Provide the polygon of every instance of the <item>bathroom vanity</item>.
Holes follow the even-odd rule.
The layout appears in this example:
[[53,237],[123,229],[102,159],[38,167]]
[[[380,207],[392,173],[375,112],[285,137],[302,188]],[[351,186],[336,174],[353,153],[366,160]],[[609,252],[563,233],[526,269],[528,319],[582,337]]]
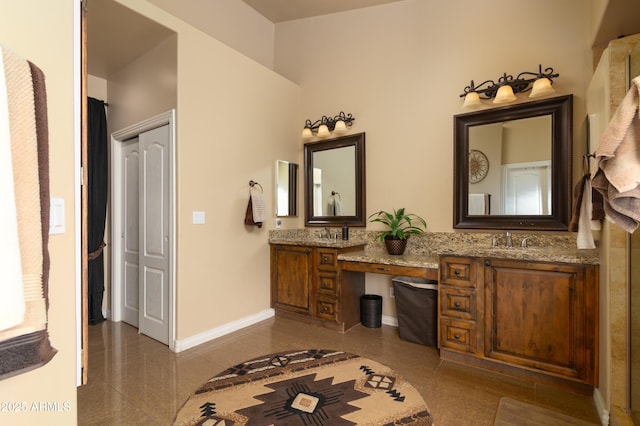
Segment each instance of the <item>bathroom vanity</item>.
[[[599,254],[597,250],[577,250],[571,237],[534,236],[535,247],[490,247],[492,234],[464,233],[430,233],[413,239],[409,252],[401,256],[390,256],[376,246],[375,234],[363,231],[361,235],[349,241],[310,238],[304,233],[294,236],[271,238],[271,298],[275,314],[344,332],[360,322],[359,298],[365,293],[365,273],[399,275],[438,280],[438,339],[441,358],[496,371],[513,376],[589,394],[598,383],[598,270]],[[528,235],[518,235],[517,242]]]
[[495,257],[442,256],[440,260],[439,305],[440,357],[542,382],[560,384],[588,393],[598,382],[598,266],[590,264],[521,260]]
[[281,241],[277,244],[271,244],[271,305],[277,315],[299,320],[339,331],[346,331],[360,322],[360,298],[365,292],[364,276],[360,279],[350,279],[347,285],[343,285],[342,272],[338,266],[338,254],[364,250],[364,244],[328,240],[289,242]]

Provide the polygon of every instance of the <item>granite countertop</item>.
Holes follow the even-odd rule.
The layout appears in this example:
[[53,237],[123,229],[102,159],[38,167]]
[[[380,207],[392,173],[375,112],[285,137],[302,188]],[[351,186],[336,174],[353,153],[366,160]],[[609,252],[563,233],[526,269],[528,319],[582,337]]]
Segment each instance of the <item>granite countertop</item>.
[[490,247],[492,234],[454,233],[426,233],[419,236],[412,236],[405,254],[401,256],[388,255],[382,243],[377,240],[375,232],[353,230],[350,240],[319,238],[316,233],[303,230],[272,231],[269,240],[270,244],[301,245],[331,248],[346,248],[364,246],[362,251],[339,254],[338,260],[347,261],[428,268],[438,268],[438,256],[451,255],[482,258],[507,259],[528,261],[551,262],[598,265],[600,261],[599,249],[577,249],[573,234],[563,237],[523,234],[514,235],[514,241],[520,242],[523,237],[531,236],[531,246],[524,248],[514,242],[514,247],[506,247],[503,241],[499,239],[499,247]]
[[360,240],[349,240],[321,238],[307,238],[303,239],[293,238],[271,238],[269,241],[270,244],[291,245],[301,245],[313,247],[338,248],[346,248],[366,245],[368,241]]
[[480,257],[532,261],[590,264],[597,265],[600,259],[598,249],[593,249],[589,250],[557,247],[499,247],[495,248],[491,247],[452,247],[443,247],[438,250],[438,255],[453,255],[475,257]]
[[438,269],[438,257],[430,254],[420,255],[389,255],[388,253],[380,252],[373,252],[364,250],[366,251],[351,252],[338,255],[338,260],[345,261],[391,265]]

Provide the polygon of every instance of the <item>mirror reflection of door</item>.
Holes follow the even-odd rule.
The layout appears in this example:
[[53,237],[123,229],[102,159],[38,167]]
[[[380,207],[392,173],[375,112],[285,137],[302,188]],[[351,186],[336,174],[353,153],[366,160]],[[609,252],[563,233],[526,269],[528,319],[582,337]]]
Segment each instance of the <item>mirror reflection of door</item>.
[[276,169],[276,216],[280,217],[297,216],[297,195],[298,187],[297,182],[298,164],[282,160],[277,160],[275,165]]
[[356,183],[354,169],[356,162],[355,146],[349,146],[316,152],[313,155],[314,174],[314,216],[354,216],[356,212]]
[[551,160],[541,162],[508,164],[503,167],[503,204],[502,208],[503,214],[512,215],[549,215],[551,212]]
[[[469,150],[480,150],[487,158],[489,163],[489,170],[485,178],[476,183],[470,183],[468,192],[470,199],[469,205],[477,206],[476,199],[482,199],[492,204],[469,214],[480,214],[484,211],[492,215],[551,215],[550,201],[552,188],[550,176],[551,170],[552,124],[551,115],[541,116],[469,127]],[[509,170],[506,174],[503,170]]]

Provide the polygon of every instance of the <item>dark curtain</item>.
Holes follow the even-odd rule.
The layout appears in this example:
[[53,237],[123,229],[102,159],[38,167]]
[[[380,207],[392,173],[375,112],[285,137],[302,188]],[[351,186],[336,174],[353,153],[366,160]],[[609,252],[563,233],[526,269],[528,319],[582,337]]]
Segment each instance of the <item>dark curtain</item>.
[[102,307],[104,291],[104,260],[103,256],[106,210],[108,191],[108,165],[107,126],[104,102],[93,98],[88,98],[87,122],[87,154],[88,180],[87,184],[88,200],[88,288],[88,318],[89,324],[98,324],[105,320],[102,314]]

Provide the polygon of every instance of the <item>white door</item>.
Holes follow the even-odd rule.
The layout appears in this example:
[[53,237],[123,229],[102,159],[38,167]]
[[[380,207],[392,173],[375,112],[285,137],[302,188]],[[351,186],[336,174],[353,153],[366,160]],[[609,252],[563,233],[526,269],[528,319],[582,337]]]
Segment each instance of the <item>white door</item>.
[[121,231],[122,263],[123,267],[122,276],[123,298],[122,320],[136,327],[139,323],[139,259],[140,255],[139,244],[139,164],[140,160],[138,139],[137,137],[122,144],[121,168],[122,172],[121,213],[123,227]]
[[505,166],[503,173],[504,190],[503,205],[504,214],[509,215],[547,215],[551,214],[551,200],[550,175],[551,171],[550,162],[536,162],[532,163],[509,164]]
[[139,332],[168,345],[170,320],[169,311],[169,217],[169,179],[170,175],[169,162],[170,157],[169,126],[165,126],[139,134],[140,156],[140,173],[139,177],[140,199],[139,223],[140,253],[139,260],[140,264],[139,299],[140,303]]

